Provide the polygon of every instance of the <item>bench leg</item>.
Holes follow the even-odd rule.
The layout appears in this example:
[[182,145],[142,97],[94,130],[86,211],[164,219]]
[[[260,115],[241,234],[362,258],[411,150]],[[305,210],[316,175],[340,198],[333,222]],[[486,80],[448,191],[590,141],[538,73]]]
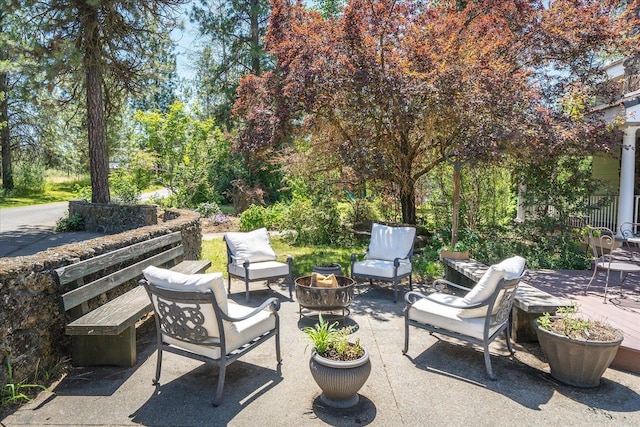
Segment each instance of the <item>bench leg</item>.
[[136,342],[135,325],[132,325],[119,335],[72,335],[72,361],[74,366],[84,366],[113,365],[125,367],[130,367],[135,365],[136,361]]

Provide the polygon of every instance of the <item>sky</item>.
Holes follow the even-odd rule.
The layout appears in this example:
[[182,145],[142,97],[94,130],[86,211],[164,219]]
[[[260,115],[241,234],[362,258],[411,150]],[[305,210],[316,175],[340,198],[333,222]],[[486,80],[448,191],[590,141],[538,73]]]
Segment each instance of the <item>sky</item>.
[[181,6],[182,11],[181,18],[184,25],[184,29],[174,29],[170,35],[171,39],[176,43],[177,67],[177,73],[180,78],[191,79],[195,76],[195,60],[198,54],[197,42],[198,34],[197,29],[193,23],[189,23],[188,12],[191,8],[192,1]]

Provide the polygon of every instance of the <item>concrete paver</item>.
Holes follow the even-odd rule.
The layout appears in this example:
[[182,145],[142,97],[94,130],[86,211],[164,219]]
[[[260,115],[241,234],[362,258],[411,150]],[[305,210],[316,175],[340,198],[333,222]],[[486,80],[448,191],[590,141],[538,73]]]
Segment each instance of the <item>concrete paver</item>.
[[[216,408],[210,405],[217,379],[217,368],[171,354],[164,354],[161,384],[158,388],[151,384],[156,364],[154,323],[149,321],[141,326],[138,341],[138,364],[130,369],[111,367],[75,368],[48,393],[44,392],[38,398],[2,420],[1,426],[67,425],[242,426],[256,425],[301,426],[331,425],[335,426],[498,425],[640,425],[640,376],[612,369],[607,370],[600,386],[593,389],[578,389],[560,384],[549,375],[538,344],[516,345],[517,354],[511,358],[501,338],[492,345],[492,362],[498,381],[486,378],[482,350],[452,340],[430,335],[425,331],[411,328],[408,356],[402,355],[404,302],[393,303],[390,287],[358,285],[350,318],[345,322],[358,328],[354,333],[369,350],[372,362],[371,376],[360,392],[360,402],[354,408],[338,410],[326,408],[319,399],[320,392],[308,369],[310,349],[301,328],[313,324],[309,319],[299,319],[297,302],[289,300],[285,287],[272,285],[273,291],[259,284],[252,284],[251,306],[275,294],[282,301],[281,320],[283,364],[276,368],[274,342],[268,341],[228,368],[222,404]],[[231,298],[244,304],[243,283],[233,282]]]

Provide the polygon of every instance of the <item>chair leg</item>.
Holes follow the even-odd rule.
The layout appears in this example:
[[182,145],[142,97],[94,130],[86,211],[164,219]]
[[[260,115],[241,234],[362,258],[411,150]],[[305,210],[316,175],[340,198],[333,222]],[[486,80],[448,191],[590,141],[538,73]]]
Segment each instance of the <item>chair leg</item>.
[[397,295],[398,291],[397,290],[398,280],[397,278],[393,280],[394,292],[394,303],[397,303]]
[[491,364],[489,349],[489,345],[486,341],[483,345],[484,351],[484,357],[487,373],[490,379],[495,381],[497,378],[493,372]]
[[281,353],[280,344],[280,339],[279,326],[277,325],[275,326],[278,328],[276,334],[275,333],[276,349],[276,355],[277,363],[280,364],[282,363]]
[[156,372],[155,377],[152,381],[152,384],[156,385],[159,384],[160,376],[161,372],[162,356],[162,350],[160,346],[157,351],[157,355]]
[[405,316],[405,332],[404,347],[402,351],[403,354],[406,354],[408,352],[409,338],[409,325]]
[[515,354],[515,350],[513,348],[511,341],[510,328],[507,326],[504,331],[506,339],[507,348],[511,355]]
[[217,385],[216,394],[213,401],[213,406],[218,406],[221,402],[222,394],[226,371],[226,366],[224,363],[220,366],[219,373],[218,383]]
[[587,295],[586,294],[593,281],[596,276],[598,268],[596,267],[598,266],[594,266],[594,272],[588,284],[583,293],[583,295]]
[[293,276],[291,271],[290,269],[289,276],[289,289],[290,299],[294,300],[293,299],[293,291],[294,285]]
[[230,294],[231,288],[231,276],[229,272],[228,275],[228,292],[226,293]]
[[409,288],[411,292],[412,290],[412,274],[410,274],[409,277]]
[[246,298],[246,302],[248,303],[250,298],[249,293],[249,282],[247,277],[245,277]]
[[610,274],[610,270],[608,268],[607,270],[606,279],[605,283],[605,287],[604,298],[603,303],[607,304],[607,295],[609,278]]

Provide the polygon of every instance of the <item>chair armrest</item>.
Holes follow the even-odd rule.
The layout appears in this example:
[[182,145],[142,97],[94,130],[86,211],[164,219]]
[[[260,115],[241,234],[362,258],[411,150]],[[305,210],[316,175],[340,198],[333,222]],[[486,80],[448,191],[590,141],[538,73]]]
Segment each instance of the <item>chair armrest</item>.
[[393,263],[395,267],[398,267],[400,265],[400,261],[405,260],[410,260],[410,258],[408,255],[407,257],[399,258],[399,257],[394,259]]
[[411,305],[420,299],[426,299],[431,302],[436,303],[440,305],[453,308],[464,309],[469,309],[478,308],[484,306],[488,304],[486,301],[473,304],[464,304],[448,303],[434,299],[429,298],[429,296],[416,291],[411,291],[405,294],[405,301]]
[[438,290],[442,290],[442,284],[461,290],[468,292],[472,289],[452,282],[445,279],[436,279],[433,283],[434,287]]
[[[250,263],[249,259],[242,258],[232,255],[230,255],[232,262],[238,265],[239,265],[239,261],[242,261],[242,265],[246,268]],[[246,267],[245,265],[246,263]]]
[[[357,261],[358,256],[355,254],[351,254],[350,259],[351,262],[353,263]],[[366,256],[366,253],[365,253],[361,255],[362,257]]]
[[411,291],[405,294],[405,301],[409,304],[413,304],[420,299],[426,299],[427,295],[417,291]]
[[268,308],[270,311],[275,312],[279,311],[280,307],[280,303],[279,299],[275,297],[271,297],[264,302],[258,307],[257,307],[250,313],[244,316],[237,318],[229,316],[223,312],[221,312],[221,317],[225,320],[232,322],[237,322],[242,321],[248,319],[252,317],[258,313]]

